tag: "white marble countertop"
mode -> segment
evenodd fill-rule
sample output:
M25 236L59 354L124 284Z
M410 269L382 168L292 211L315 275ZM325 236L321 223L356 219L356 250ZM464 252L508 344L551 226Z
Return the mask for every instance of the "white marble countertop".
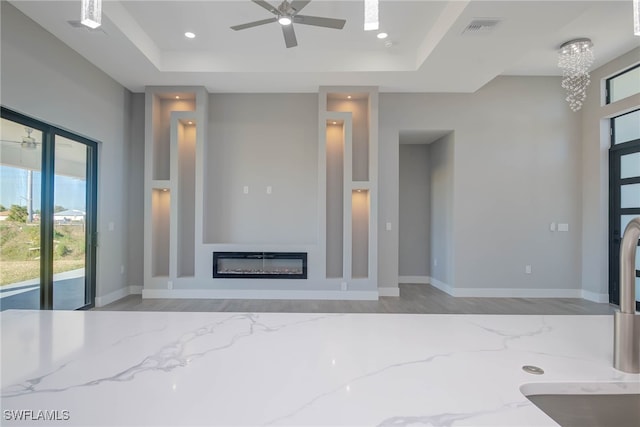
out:
M612 316L537 316L467 315L214 313L49 311L5 311L0 314L2 333L1 367L2 425L126 426L255 425L481 426L552 426L556 423L525 398L520 389L524 384L623 382L640 385L640 375L625 374L612 368ZM30 410L32 418L48 415L37 412L48 410L62 421L15 421L15 416ZM520 369L524 365L535 365L544 369L545 375L531 375Z

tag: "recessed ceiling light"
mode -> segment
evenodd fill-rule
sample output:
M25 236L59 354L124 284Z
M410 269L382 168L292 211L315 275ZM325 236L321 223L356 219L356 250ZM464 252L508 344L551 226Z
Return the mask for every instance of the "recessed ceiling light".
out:
M191 32L185 32L184 34L186 38L192 39L196 37L195 33Z
M175 98L176 99L180 99L180 96L176 95Z
M333 121L332 124L335 125L338 123L335 121Z
M348 94L347 99L352 99L352 97L353 96L349 95Z
M382 33L378 33L377 36L378 39L384 39L388 37L388 34L387 33L381 32Z
M193 125L193 122L192 121L188 121L189 126L190 125Z

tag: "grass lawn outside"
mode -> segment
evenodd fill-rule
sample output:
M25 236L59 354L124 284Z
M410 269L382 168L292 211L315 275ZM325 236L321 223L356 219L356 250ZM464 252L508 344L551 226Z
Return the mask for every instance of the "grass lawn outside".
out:
M40 227L39 223L29 224L3 220L0 224L0 286L40 278ZM83 224L56 224L54 230L54 274L60 273L85 267L85 229Z

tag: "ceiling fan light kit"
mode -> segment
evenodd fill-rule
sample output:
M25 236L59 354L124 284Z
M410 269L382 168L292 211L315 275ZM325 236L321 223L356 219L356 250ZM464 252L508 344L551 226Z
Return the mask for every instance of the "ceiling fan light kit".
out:
M297 46L297 39L295 33L293 24L301 24L336 29L342 29L347 20L331 18L302 15L298 14L312 0L294 0L290 2L285 0L276 8L264 0L252 0L252 2L267 10L275 16L271 18L261 20L233 26L230 28L236 31L255 27L275 22L278 22L281 26L286 47L289 48Z

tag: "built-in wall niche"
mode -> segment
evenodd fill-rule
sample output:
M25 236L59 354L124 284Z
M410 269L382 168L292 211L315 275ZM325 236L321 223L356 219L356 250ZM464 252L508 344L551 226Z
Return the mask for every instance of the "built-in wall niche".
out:
M369 235L370 201L370 194L368 189L361 188L353 189L351 194L352 232L352 278L367 278L369 267Z
M369 126L370 122L369 117L369 93L327 93L327 111L332 112L348 112L352 113L352 124L353 128L352 141L352 181L369 181Z
M344 222L343 218L344 200L344 162L345 140L345 121L340 119L326 121L326 200L326 243L326 277L331 278L343 278L343 244Z
M153 277L162 277L169 276L170 242L170 222L171 200L171 191L167 188L156 188L152 190L152 197L151 204L152 216L151 220L152 224L151 271Z
M196 196L195 192L196 144L197 128L195 119L184 118L176 120L178 172L177 184L178 188L177 197L177 277L194 277L195 263L195 204Z
M152 107L153 139L153 161L152 180L170 180L170 135L171 113L175 111L195 111L196 107L196 98L195 93L187 92L161 92L153 95Z

